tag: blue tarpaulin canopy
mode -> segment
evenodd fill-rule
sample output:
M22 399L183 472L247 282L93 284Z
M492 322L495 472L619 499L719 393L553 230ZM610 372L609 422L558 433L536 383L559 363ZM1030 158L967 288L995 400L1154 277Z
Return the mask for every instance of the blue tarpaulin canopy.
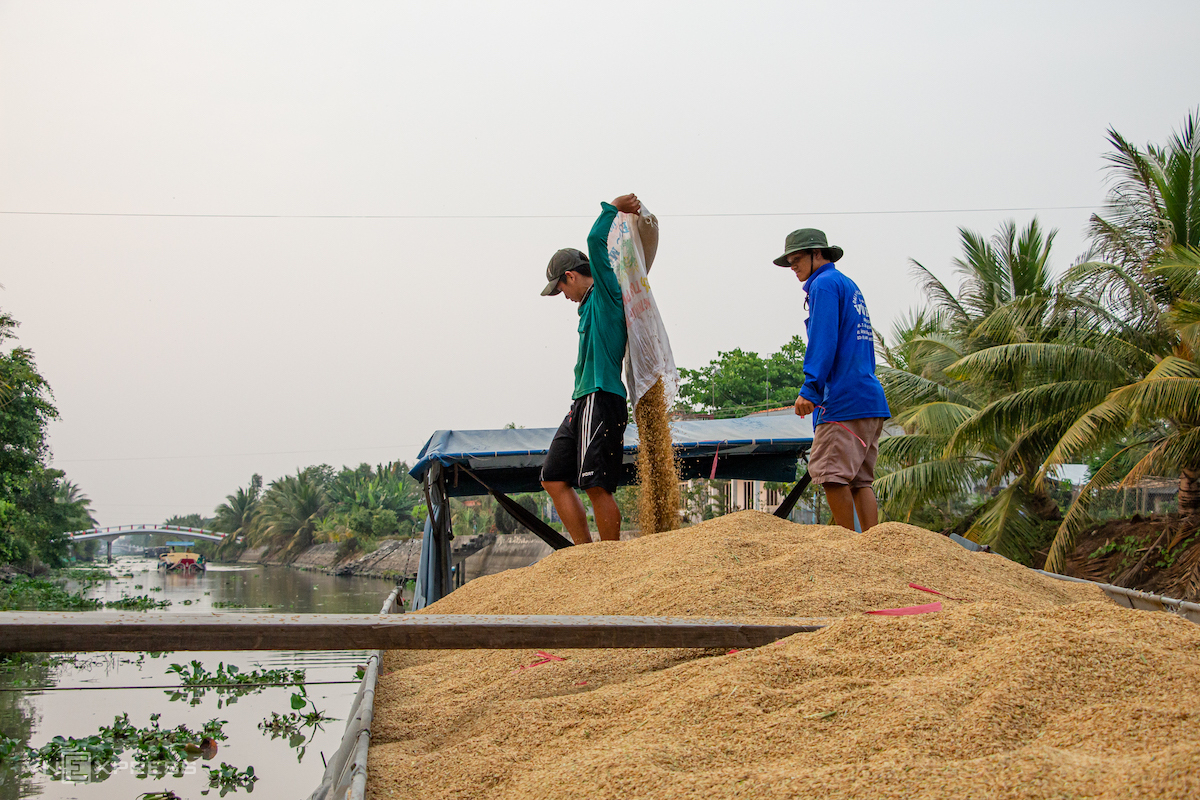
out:
M671 423L673 446L681 462L681 479L710 477L714 455L718 464L715 477L794 482L798 458L809 450L812 440L812 422L790 413L715 420L684 420ZM435 432L423 447L410 474L421 482L434 462L446 469L446 492L449 497L487 494L487 489L455 466L467 467L495 490L507 493L541 491L538 474L554 433L555 428L476 430L444 430ZM624 444L625 473L621 483L634 483L634 466L639 441L636 425L628 426Z

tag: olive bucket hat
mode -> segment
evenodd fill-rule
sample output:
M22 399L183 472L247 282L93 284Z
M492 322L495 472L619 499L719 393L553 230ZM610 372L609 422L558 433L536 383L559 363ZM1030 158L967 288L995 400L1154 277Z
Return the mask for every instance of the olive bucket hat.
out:
M825 257L832 262L838 261L844 254L843 248L829 245L825 234L822 230L810 228L795 230L786 237L784 254L773 260L774 264L783 267L790 267L788 257L794 253L817 249L825 251Z

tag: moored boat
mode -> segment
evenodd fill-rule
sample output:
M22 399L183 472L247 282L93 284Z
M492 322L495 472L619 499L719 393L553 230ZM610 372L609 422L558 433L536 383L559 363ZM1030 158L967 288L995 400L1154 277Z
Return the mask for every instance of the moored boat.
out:
M204 556L193 551L194 542L190 541L167 542L170 551L163 553L159 556L158 567L169 572L203 572L206 568L206 562Z

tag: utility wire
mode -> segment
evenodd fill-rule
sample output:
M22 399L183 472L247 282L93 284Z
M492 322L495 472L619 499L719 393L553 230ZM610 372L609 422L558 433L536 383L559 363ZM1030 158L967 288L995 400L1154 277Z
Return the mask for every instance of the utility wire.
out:
M0 215L21 216L160 218L245 219L318 219L339 220L362 219L386 220L527 219L591 219L593 215L565 215L542 214L508 215L480 214L235 214L96 212L58 211L0 211ZM941 214L987 212L1009 212L1095 209L1096 205L1073 205L1069 206L914 209L773 212L656 214L663 218L705 218L894 215Z
M57 464L127 461L169 460L189 460L205 458L224 458L256 456L306 454L304 453L341 452L348 450L393 450L403 448L416 447L423 443L395 445L360 447L347 447L284 451L277 451L242 453L228 453L197 455L184 455L77 459L52 459L52 463Z

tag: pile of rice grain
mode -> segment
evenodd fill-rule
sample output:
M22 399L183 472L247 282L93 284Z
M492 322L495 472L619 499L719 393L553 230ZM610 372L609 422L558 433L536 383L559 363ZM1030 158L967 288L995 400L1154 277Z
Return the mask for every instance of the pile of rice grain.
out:
M639 526L642 536L677 529L681 502L678 469L673 448L663 382L660 377L636 404L635 419L638 427L639 445L637 454L638 506Z
M392 651L386 655L378 688L369 767L369 798L794 797L1200 797L1200 754L1194 698L1200 690L1200 627L1172 615L1120 609L1091 586L1054 581L993 555L969 553L937 534L890 522L859 536L834 527L800 526L747 511L692 528L624 543L601 543L558 552L531 567L475 580L428 609L429 613L613 613L743 617L838 617L826 629L734 654L689 650L557 650L566 660L520 670L538 658L532 651ZM857 613L870 608L925 603L938 598L906 587L910 581L953 595L941 613L892 618Z

